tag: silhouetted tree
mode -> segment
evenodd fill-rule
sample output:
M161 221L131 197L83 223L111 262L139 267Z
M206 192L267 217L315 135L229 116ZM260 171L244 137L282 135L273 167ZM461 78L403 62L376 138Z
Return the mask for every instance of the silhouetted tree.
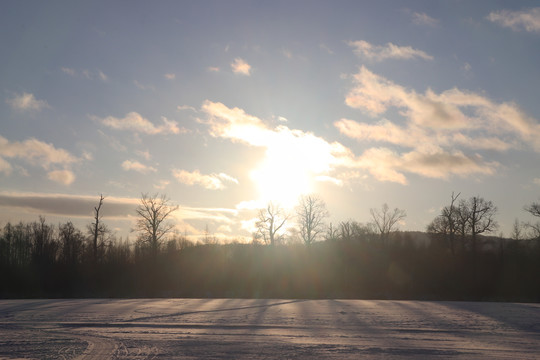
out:
M397 225L399 221L403 220L406 216L406 211L401 209L395 208L392 212L385 202L380 210L372 208L370 210L374 225L379 233L383 243L383 246L387 242L390 233L397 230Z
M538 221L534 223L528 221L525 225L530 231L530 237L533 238L540 239L540 221ZM528 212L535 217L539 217L540 219L540 202L534 202L524 207L524 210Z
M511 233L510 238L517 241L522 239L523 237L523 224L519 222L520 221L516 218L514 221L512 228L512 232Z
M473 253L476 253L477 249L477 236L482 233L495 231L498 227L495 217L497 210L496 206L491 201L487 201L479 196L472 197L465 203L468 209L469 216L468 217L468 223L471 235Z
M157 256L158 249L165 235L173 229L174 225L167 222L172 213L179 208L171 204L169 199L164 195L155 194L151 196L142 193L140 203L136 210L138 217L136 224L135 230L139 232L140 241L149 245L153 256Z
M339 237L339 233L337 229L333 227L333 225L331 222L328 227L324 236L324 239L327 241L334 241L338 239Z
M58 249L58 242L54 238L54 230L53 226L46 224L44 217L40 216L38 222L34 222L31 224L31 228L33 244L32 254L33 262L39 265L52 264L56 260Z
M84 237L80 230L75 228L71 221L68 221L67 223L59 225L58 229L61 246L61 255L63 263L69 265L73 266L79 263L81 259L84 241Z
M296 218L298 225L299 233L305 245L310 245L318 239L325 230L325 220L329 215L324 201L315 195L310 195L304 196L304 195L299 198L299 203L296 208Z
M459 231L460 217L459 211L461 210L457 207L454 204L458 197L459 197L460 193L454 196L454 194L452 191L451 198L451 202L449 206L445 206L442 210L440 215L435 218L427 227L427 232L431 234L435 234L443 236L443 238L448 240L451 252L454 256L455 252L455 234Z
M101 222L101 218L102 216L100 212L103 202L104 198L101 193L98 206L94 207L94 222L88 225L88 229L87 229L91 236L92 242L92 259L95 264L98 260L98 247L103 246L104 238L109 231L106 225ZM98 243L101 238L101 244Z
M282 240L284 235L279 232L283 227L288 219L288 216L281 207L271 202L270 202L265 209L260 209L258 213L258 220L256 223L257 231L256 235L260 238L267 244L274 245Z

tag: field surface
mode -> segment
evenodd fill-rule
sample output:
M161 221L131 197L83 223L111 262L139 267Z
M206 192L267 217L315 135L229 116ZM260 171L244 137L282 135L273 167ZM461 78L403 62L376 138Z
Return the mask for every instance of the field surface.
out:
M0 359L273 359L427 359L540 359L540 304L348 300L262 300L226 299L135 299L113 300L0 300Z

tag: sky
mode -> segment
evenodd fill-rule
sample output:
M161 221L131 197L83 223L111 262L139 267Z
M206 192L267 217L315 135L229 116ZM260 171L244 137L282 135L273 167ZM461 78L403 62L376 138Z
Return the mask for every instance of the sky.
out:
M326 202L332 224L347 220L369 223L371 210L384 204L407 211L399 229L423 231L449 202L453 191L465 199L477 195L497 205L498 234L510 235L514 220L531 221L523 207L540 198L540 103L537 98L540 75L540 6L532 1L395 1L1 1L0 7L0 223L37 220L40 215L53 223L71 221L82 228L92 221L93 210L103 193L103 221L120 236L134 237L135 209L142 194L164 194L179 207L172 217L176 232L197 238L206 231L225 240L251 238L257 211L271 201L292 212L300 194L315 194Z

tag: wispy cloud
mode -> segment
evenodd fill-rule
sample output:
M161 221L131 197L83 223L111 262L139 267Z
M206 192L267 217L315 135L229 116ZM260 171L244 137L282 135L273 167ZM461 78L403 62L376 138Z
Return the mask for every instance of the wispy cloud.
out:
M6 103L11 106L11 108L17 111L39 111L45 109L50 108L49 104L43 100L38 100L33 94L24 92L21 94L17 94L12 98L6 100Z
M433 27L437 25L438 25L439 21L435 18L431 17L425 13L414 12L411 14L413 23L417 25L424 25Z
M153 167L145 165L137 161L127 160L126 160L121 164L122 168L126 171L135 171L143 174L147 174L151 172L155 172L158 170Z
M120 118L109 116L103 119L93 116L91 118L100 122L107 127L117 130L124 130L152 135L159 134L178 134L186 132L187 130L179 127L176 121L169 120L162 116L162 125L157 126L136 112L129 112L124 118Z
M354 48L355 55L376 61L382 61L388 59L405 59L405 60L417 58L421 58L425 60L433 60L432 56L423 51L415 49L409 46L400 46L389 43L383 46L373 45L366 41L362 40L356 41L349 41L348 45Z
M529 32L533 32L540 33L540 6L535 8L518 11L502 10L491 12L487 17L487 19L504 27L510 28L514 30L519 30L524 29Z
M193 172L189 172L185 170L173 169L172 173L175 178L181 183L188 185L199 185L207 189L212 190L221 190L226 188L225 183L233 183L238 184L238 180L228 175L223 173L205 175L207 174L201 174L199 170L194 170Z
M13 169L10 163L0 157L0 173L4 173L6 175L10 175Z
M236 58L231 64L231 68L234 73L242 75L249 76L251 75L251 65L249 64L244 60L240 58Z
M156 91L156 90L155 86L151 85L146 85L141 83L137 80L134 80L133 83L135 86L141 90L145 90Z
M88 69L78 70L72 68L66 67L60 67L61 71L70 76L75 77L80 77L85 78L89 80L93 80L97 79L102 81L103 82L108 82L109 80L108 76L102 71L98 69L93 71Z
M220 70L220 68L219 67L211 66L207 68L207 71L210 72L219 72Z
M164 74L164 77L169 80L174 80L176 78L176 74L174 73L168 73Z
M195 112L197 112L197 108L196 110L193 106L185 105L179 105L178 107L177 105L177 110L181 111L185 110L189 110Z
M64 185L69 185L74 182L75 178L75 176L73 172L69 170L53 170L55 171L50 171L47 176L50 180L57 182Z

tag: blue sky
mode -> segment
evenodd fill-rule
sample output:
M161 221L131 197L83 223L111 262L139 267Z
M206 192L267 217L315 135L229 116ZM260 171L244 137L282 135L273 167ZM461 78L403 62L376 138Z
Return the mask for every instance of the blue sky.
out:
M423 230L449 200L453 191L465 198L478 195L496 203L501 231L509 236L514 219L530 220L522 207L540 197L540 107L537 87L540 81L540 7L532 1L165 1L155 2L7 1L0 3L0 85L0 222L31 221L42 215L52 222L71 220L81 226L91 221L92 210L102 193L105 197L104 220L122 236L129 235L140 193L164 193L180 207L174 218L178 231L196 237L206 229L222 238L249 237L257 210L270 200L291 208L300 193L317 193L327 204L333 223L345 220L370 221L369 209L385 203L408 211L402 230Z

